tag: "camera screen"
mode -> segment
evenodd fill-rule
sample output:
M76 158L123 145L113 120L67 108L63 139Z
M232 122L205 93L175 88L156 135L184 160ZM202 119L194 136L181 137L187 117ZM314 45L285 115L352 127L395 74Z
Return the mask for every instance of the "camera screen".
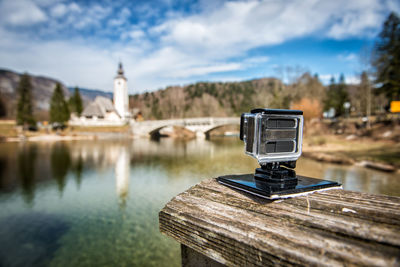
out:
M261 149L260 153L286 153L295 152L296 148L297 132L297 124L298 124L296 119L280 118L269 118L262 122Z

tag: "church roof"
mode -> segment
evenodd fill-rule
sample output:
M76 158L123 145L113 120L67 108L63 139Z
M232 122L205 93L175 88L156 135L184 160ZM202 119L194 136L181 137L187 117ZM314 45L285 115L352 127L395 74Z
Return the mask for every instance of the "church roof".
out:
M105 117L106 113L109 112L115 112L118 114L115 109L111 100L108 98L100 96L97 96L94 101L89 104L82 112L82 116L89 117L97 116L98 117Z
M107 112L113 111L115 110L112 101L108 98L100 96L97 96L94 101L95 102L99 104L99 106L103 107Z
M92 102L83 110L82 115L82 116L89 117L97 116L98 117L104 117L104 115L101 109L98 104L99 103L93 102Z

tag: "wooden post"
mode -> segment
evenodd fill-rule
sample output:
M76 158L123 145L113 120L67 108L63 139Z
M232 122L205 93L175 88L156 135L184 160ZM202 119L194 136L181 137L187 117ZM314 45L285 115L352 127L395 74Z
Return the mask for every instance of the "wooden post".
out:
M160 231L181 243L183 248L182 255L187 259L182 259L183 266L194 266L187 263L188 253L197 252L215 261L228 266L248 266L285 265L324 266L353 265L376 266L400 266L400 197L384 196L341 190L332 190L274 202L266 200L233 190L218 183L213 179L208 179L173 198L159 213ZM197 266L209 264L198 261Z

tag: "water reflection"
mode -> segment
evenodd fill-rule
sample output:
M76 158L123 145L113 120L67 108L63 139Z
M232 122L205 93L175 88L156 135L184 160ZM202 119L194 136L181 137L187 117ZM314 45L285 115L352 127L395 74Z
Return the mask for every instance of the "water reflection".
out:
M82 174L84 163L84 162L81 156L80 155L72 162L71 171L74 173L75 179L77 186L78 190L80 188L82 181Z
M180 141L172 139L161 139L156 142L149 140L133 140L81 141L46 143L0 143L0 266L29 266L33 265L66 266L178 266L180 257L178 244L160 234L158 226L158 212L171 198L202 180L208 178L231 173L252 173L258 165L256 160L244 154L242 142L236 139L220 138L221 139ZM400 180L397 174L388 174L352 166L343 166L320 163L301 158L296 169L297 174L342 182L346 189L382 194L400 195Z
M35 190L35 170L37 154L37 145L33 144L28 146L21 144L18 149L17 169L18 173L18 177L20 181L23 194L22 194L24 199L27 204L31 204L34 198Z
M24 201L30 205L34 201L37 184L51 180L55 181L61 197L68 181L68 177L71 175L78 191L85 178L85 172L104 172L110 168L114 169L115 189L121 204L125 204L129 194L131 168L162 168L168 175L168 179L183 179L184 175L206 178L232 173L251 173L258 166L256 160L243 154L243 145L238 141L226 138L211 140L194 140L186 141L170 139L151 140L85 141L63 142L49 143L1 144L2 148L0 152L0 193L17 189L19 183ZM296 172L301 175L332 180L342 183L345 189L381 194L400 195L400 182L396 174L389 174L358 167L327 164L301 158L298 162Z
M126 200L128 196L129 192L129 182L130 176L129 178L130 170L130 155L126 146L120 146L119 149L119 154L116 160L115 169L116 192L119 197L121 207L124 207L126 204Z
M58 142L60 143L55 143L52 148L51 153L50 160L51 158L51 169L52 177L57 181L58 189L61 195L62 195L66 182L66 176L71 166L71 159L70 155L69 148L64 142Z

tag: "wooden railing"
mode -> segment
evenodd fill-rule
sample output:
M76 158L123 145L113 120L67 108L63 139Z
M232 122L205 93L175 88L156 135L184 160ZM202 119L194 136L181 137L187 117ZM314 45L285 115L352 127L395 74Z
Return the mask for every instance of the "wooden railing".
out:
M400 266L400 198L362 193L343 190L332 190L274 202L266 200L233 190L218 183L213 179L208 179L173 198L159 213L160 231L176 240L182 244L182 265L187 266L221 266L221 264L229 266L262 266L275 265L334 266L352 265L369 266Z

